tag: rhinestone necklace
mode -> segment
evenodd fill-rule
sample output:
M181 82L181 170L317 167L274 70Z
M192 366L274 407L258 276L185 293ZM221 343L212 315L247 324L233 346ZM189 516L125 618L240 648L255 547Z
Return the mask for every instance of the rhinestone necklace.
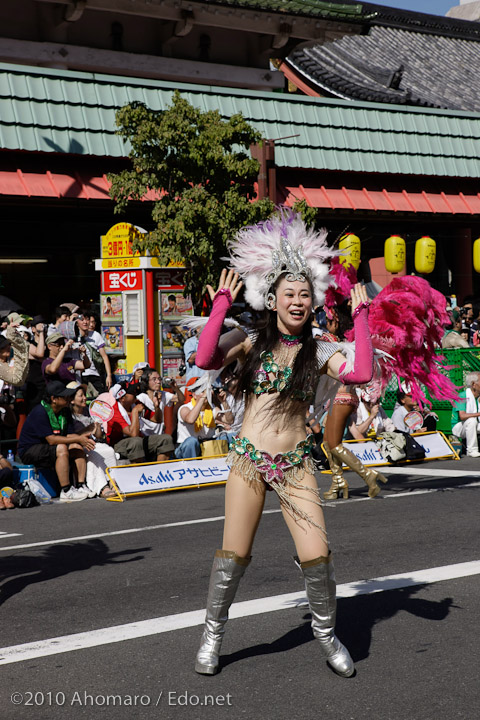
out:
M286 334L279 331L279 340L283 345L290 346L298 345L302 339L302 335L298 336Z

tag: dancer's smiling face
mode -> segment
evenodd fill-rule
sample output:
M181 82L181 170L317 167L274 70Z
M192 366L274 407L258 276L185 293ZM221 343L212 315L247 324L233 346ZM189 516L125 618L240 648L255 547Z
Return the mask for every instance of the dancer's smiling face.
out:
M276 298L277 324L280 331L287 334L297 335L301 334L303 326L312 313L313 306L311 285L308 281L289 281L283 276L277 284L276 293Z

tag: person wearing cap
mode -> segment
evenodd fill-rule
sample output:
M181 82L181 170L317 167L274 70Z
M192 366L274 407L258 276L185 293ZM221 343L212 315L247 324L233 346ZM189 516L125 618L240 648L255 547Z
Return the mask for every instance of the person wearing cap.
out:
M193 377L198 378L205 374L206 370L199 368L195 362L199 341L198 335L201 331L201 329L193 331L193 334L184 342L183 351L185 359L186 371L185 379L187 383Z
M175 451L175 456L177 459L186 458L193 458L201 456L201 441L209 439L213 439L216 433L216 418L219 412L219 408L212 408L208 401L206 391L202 391L195 389L196 383L193 386L193 397L191 401L180 407L177 418L178 419L177 432L177 445Z
M55 469L61 488L59 501L80 501L89 497L90 493L85 483L86 475L86 452L95 448L95 442L88 434L76 433L71 417L66 411L75 392L76 388L67 388L61 381L55 380L47 383L44 400L32 410L27 417L20 434L18 445L18 454L24 464L32 464L37 467ZM70 468L77 481L77 487L73 486L70 481Z
M135 384L139 382L145 370L150 367L148 362L140 362L135 364L133 368L131 380L126 384L128 385Z
M106 433L107 443L114 448L115 452L119 454L121 458L127 459L133 464L145 462L144 440L140 435L140 415L143 409L143 404L134 405L139 386L130 385L128 387L123 383L115 385L110 389L110 393L116 401L112 418L107 423L107 429Z
M48 336L47 335L46 343L48 351L48 357L42 363L42 371L45 381L58 380L66 384L76 380L75 371L83 371L90 366L90 360L87 354L85 346L80 346L80 359L76 360L70 357L68 353L74 344L72 339L66 341L63 335L60 332L56 331Z
M0 381L6 382L14 386L20 386L24 384L29 369L28 351L29 347L27 342L17 331L18 324L14 322L9 324L4 335L0 335ZM13 350L13 359L10 361L11 350Z

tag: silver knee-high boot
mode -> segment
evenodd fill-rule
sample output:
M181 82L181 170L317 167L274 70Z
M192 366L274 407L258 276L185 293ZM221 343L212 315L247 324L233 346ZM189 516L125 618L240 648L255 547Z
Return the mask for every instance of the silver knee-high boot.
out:
M228 611L233 601L240 581L251 558L242 558L233 551L217 550L215 555L211 573L207 602L205 624L200 647L196 657L195 672L202 674L214 675L218 670L220 649L223 638L225 625L228 619Z
M320 643L322 651L327 662L337 674L346 677L352 676L355 671L354 663L348 651L335 635L336 605L336 587L333 562L330 553L328 557L321 557L301 563L296 560L304 576L307 596L312 616L311 624L314 636Z

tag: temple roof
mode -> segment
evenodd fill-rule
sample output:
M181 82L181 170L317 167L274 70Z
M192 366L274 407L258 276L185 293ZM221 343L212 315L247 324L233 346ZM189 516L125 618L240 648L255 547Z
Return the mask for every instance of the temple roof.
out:
M480 111L480 78L478 74L480 59L480 23L469 22L394 9L363 3L364 11L370 10L366 34L346 36L323 44L311 42L299 46L288 56L286 64L293 74L289 77L295 82L296 77L306 85L308 94L316 94L346 99L399 104L427 106L455 110Z

